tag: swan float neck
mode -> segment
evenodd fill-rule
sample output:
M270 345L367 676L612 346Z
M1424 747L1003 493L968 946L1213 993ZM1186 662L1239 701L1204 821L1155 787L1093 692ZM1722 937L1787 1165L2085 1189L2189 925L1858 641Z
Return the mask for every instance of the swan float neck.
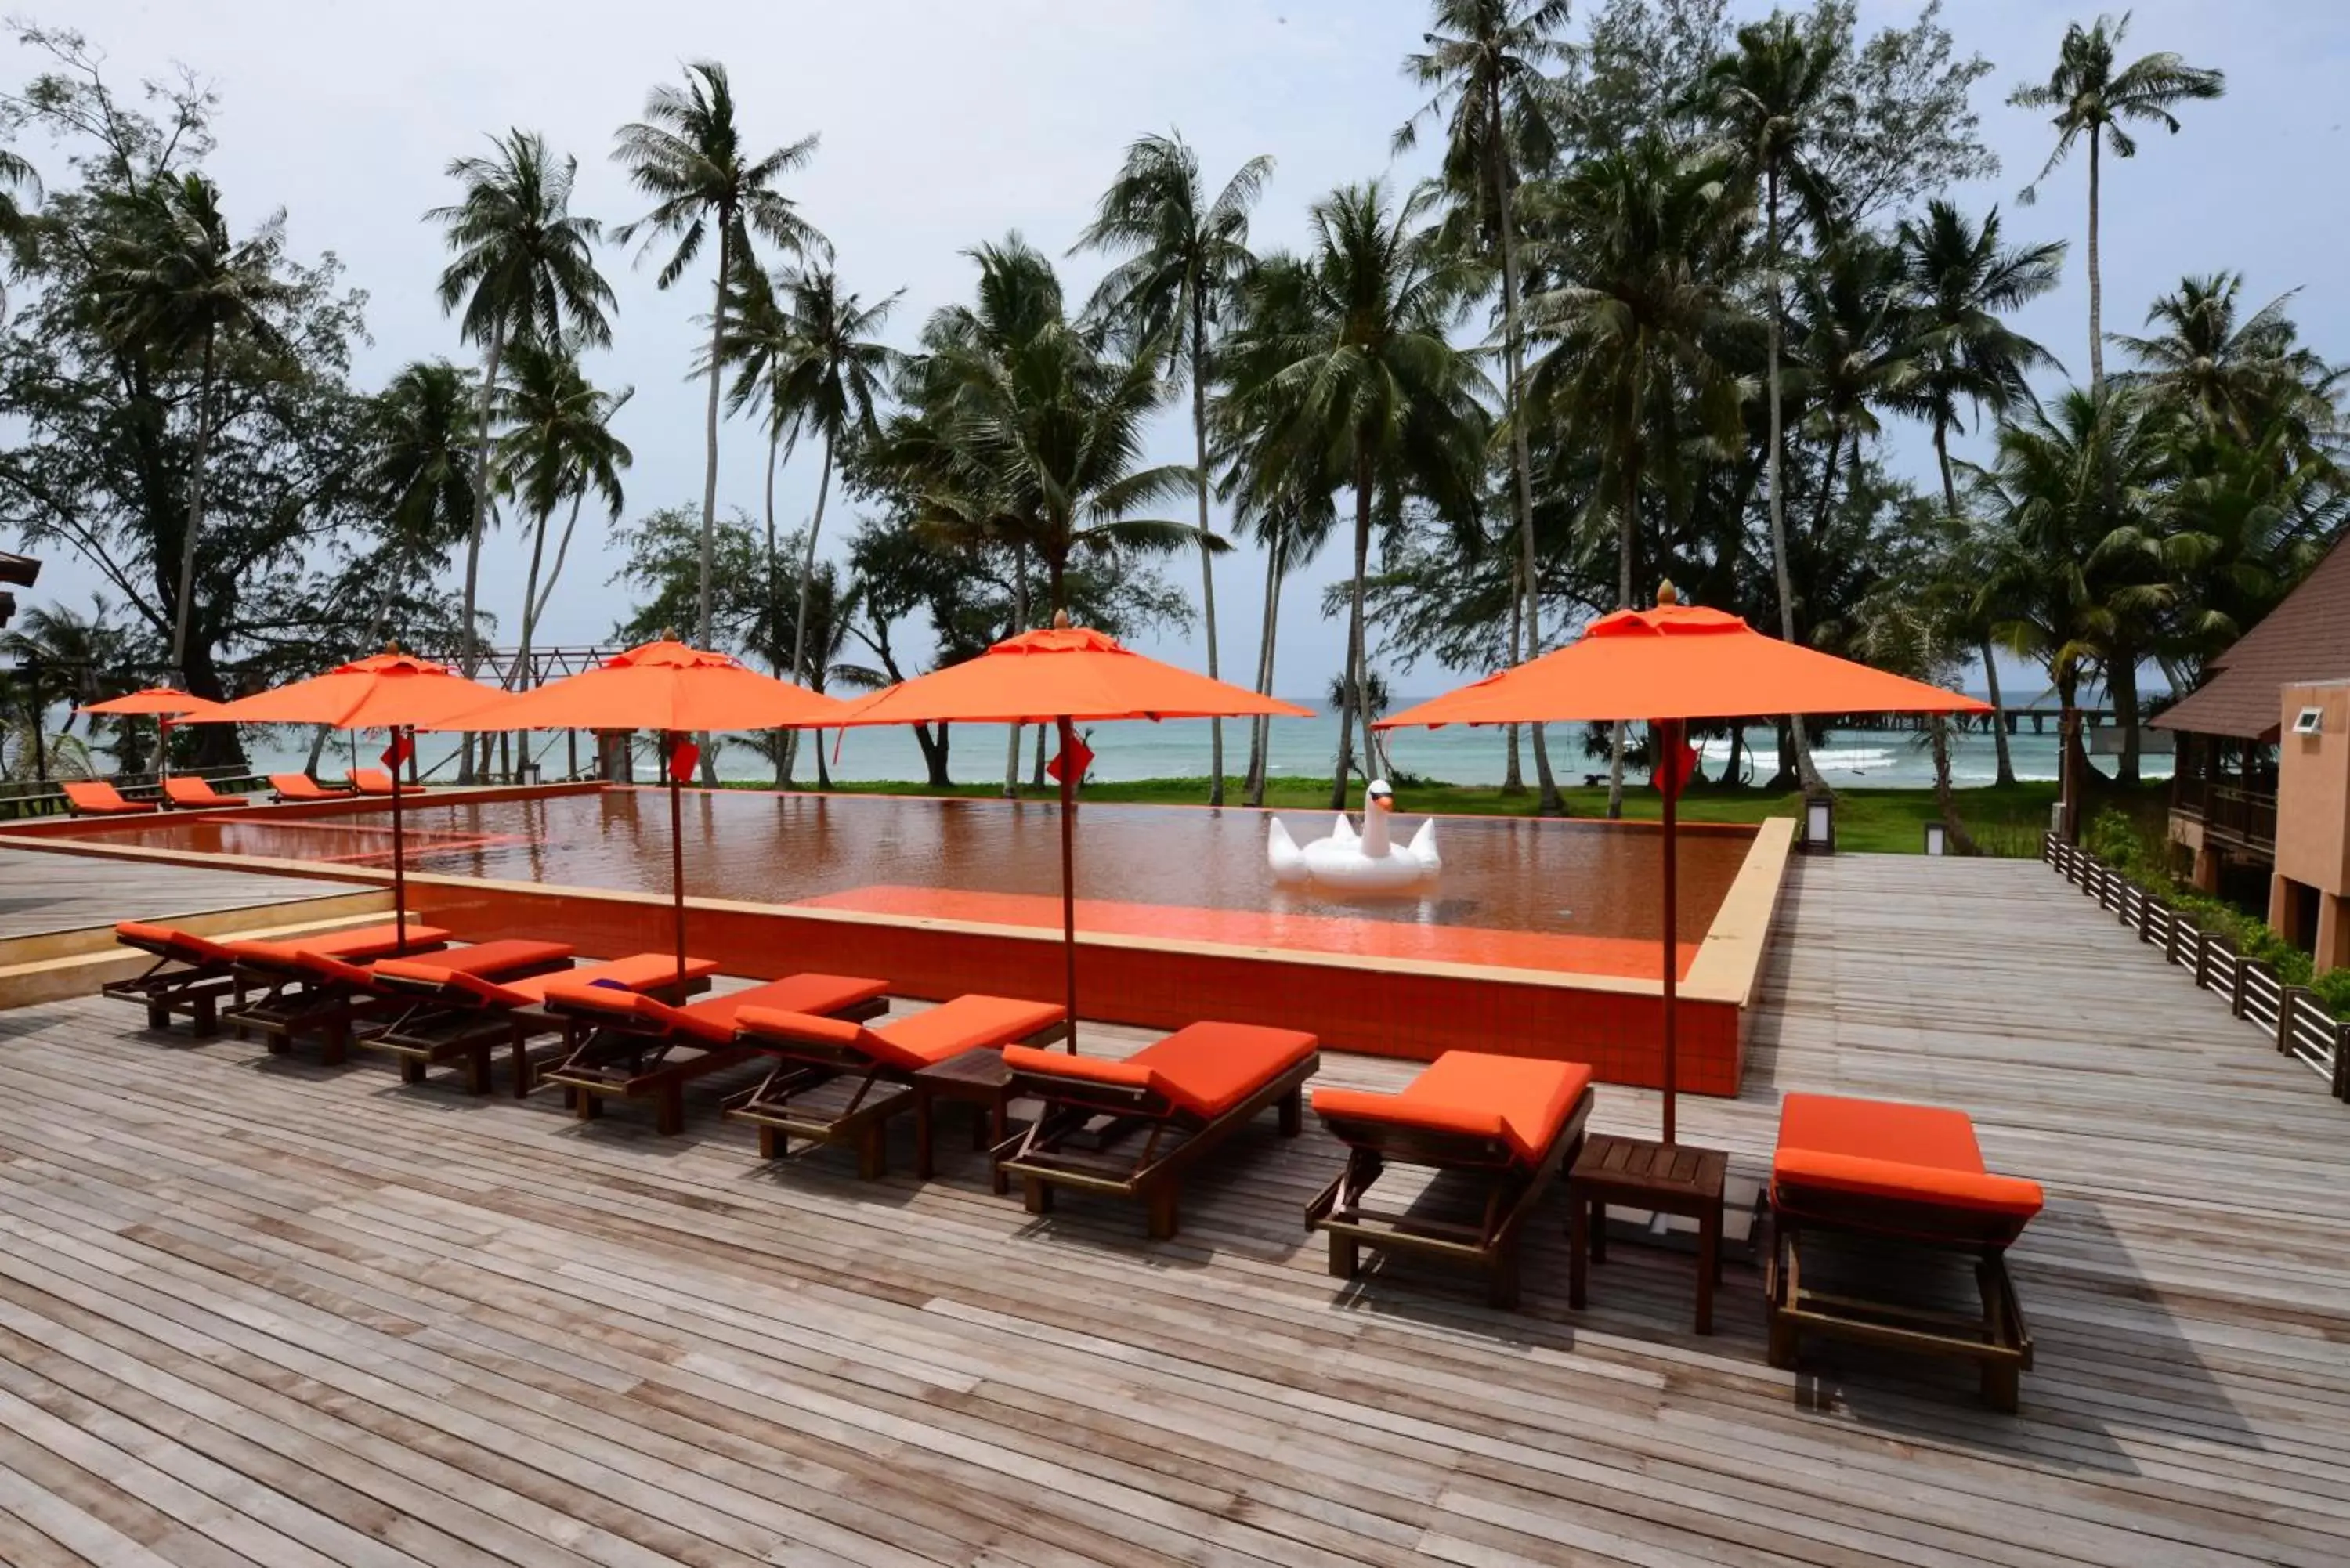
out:
M1385 780L1376 780L1367 791L1362 830L1359 836L1343 812L1336 815L1329 836L1300 846L1277 817L1271 821L1268 833L1268 862L1275 880L1285 885L1306 884L1338 891L1402 892L1434 877L1440 869L1432 818L1424 822L1409 845L1398 848L1391 840L1389 817L1393 808L1392 790Z

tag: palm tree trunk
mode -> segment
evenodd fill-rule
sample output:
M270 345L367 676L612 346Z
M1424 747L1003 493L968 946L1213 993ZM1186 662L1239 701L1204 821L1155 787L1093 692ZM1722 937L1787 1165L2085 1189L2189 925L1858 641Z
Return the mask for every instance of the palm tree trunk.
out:
M1016 563L1014 591L1014 635L1029 628L1029 589L1025 552L1019 552ZM1003 791L1005 799L1017 799L1019 792L1019 760L1023 726L1016 723L1010 725Z
M1347 801L1353 754L1353 722L1361 691L1363 626L1372 506L1370 463L1367 455L1357 459L1355 479L1357 514L1349 604L1349 621L1345 679L1341 684L1338 744L1335 765L1332 810L1343 810Z
M1778 213L1778 171L1775 161L1766 171L1766 249L1770 261L1770 302L1766 335L1769 416L1769 477L1771 529L1783 639L1791 643L1796 641L1794 605L1783 504L1783 450L1781 345L1783 305L1781 286L1782 258ZM1800 721L1790 720L1799 784L1807 794L1825 791L1810 753L1808 736Z
M2117 649L2106 675L2108 692L2114 707L2115 722L2121 732L2120 749L2116 757L2114 779L2119 784L2135 785L2140 782L2140 742L2138 732L2139 708L2137 656L2133 649Z
M773 618L776 607L776 550L775 490L780 446L781 427L771 427L764 493L764 612L767 619L766 640L771 650L775 647ZM797 732L781 730L775 732L775 786L780 789L790 787L795 753ZM785 678L779 660L771 663L771 672L779 678Z
M1262 695L1271 695L1281 577L1282 544L1278 537L1267 545L1264 598L1259 655L1254 690ZM1260 715L1251 720L1251 745L1244 788L1244 804L1252 807L1262 806L1265 778L1265 751L1269 737L1269 718Z
M193 455L189 511L184 534L177 593L172 656L173 671L183 682L186 679L184 661L190 639L193 578L203 512L206 464L211 428L211 404L216 343L214 328L206 327L199 386L197 431Z
M474 512L468 541L460 633L462 672L471 680L480 666L476 622L480 556L485 533L490 493L489 474L493 431L494 391L505 339L505 325L502 317L494 327L486 356L477 413L478 427L474 471ZM472 784L474 774L474 739L469 735L461 738L459 784Z
M1630 608L1634 601L1634 568L1639 484L1638 446L1637 437L1627 444L1625 461L1625 492L1619 515L1619 608ZM1622 816L1627 726L1620 719L1612 725L1609 792L1607 815L1611 821ZM1636 359L1631 400L1632 417L1637 422L1639 404L1638 375Z
M1209 466L1205 431L1205 382L1208 375L1205 312L1197 289L1192 289L1192 402L1197 473L1198 520L1202 577L1202 608L1208 674L1211 680L1221 679L1212 560L1209 541ZM1222 718L1211 719L1211 783L1208 804L1215 807L1224 804L1224 738Z
M1946 715L1935 714L1928 719L1935 778L1934 787L1938 811L1943 823L1950 847L1960 856L1973 857L1981 853L1960 820L1952 782L1950 742L1950 722Z
M834 464L835 445L832 432L827 431L819 490L806 544L797 591L797 605L791 669L785 679L815 688L817 684L806 670L807 630L810 612L813 570L816 564L818 535L823 521ZM786 739L785 778L788 782L791 761L796 751L796 732Z
M1504 796L1524 794L1521 760L1519 725L1512 724L1505 727L1505 772L1501 792ZM1524 599L1518 587L1523 581L1523 569L1513 568L1511 619L1507 657L1508 664L1513 667L1521 661L1521 653Z
M2098 128L2093 126L2088 147L2089 195L2086 253L2089 292L2091 389L2093 395L2102 391L2105 376L2102 351L2102 292L2098 228L2100 185L2100 172Z
M1517 261L1509 169L1498 152L1488 160L1492 174L1503 274L1505 337L1506 417L1511 430L1514 504L1521 545L1520 586L1524 616L1525 648L1530 658L1541 652L1538 562L1531 501L1531 467L1528 442L1521 410L1523 348L1519 308ZM1549 761L1543 725L1530 726L1537 779L1539 813L1549 816L1563 814L1564 805ZM1489 95L1489 147L1499 150L1502 132L1499 95Z
M715 501L719 467L720 395L727 283L730 263L731 225L722 219L718 225L719 238L705 419L705 468L697 604L697 646L709 649L712 641L712 579L713 571ZM701 778L705 786L716 784L715 752L706 732L696 737L701 754Z
M515 690L527 690L532 673L531 658L540 574L551 513L542 513L536 521L532 550L526 578L520 628L519 649L515 667L516 678ZM525 763L528 758L528 734L526 731L514 733L518 756Z
M1992 710L1991 723L1996 756L1996 784L2003 787L2015 784L2006 721L1991 638L1986 634L1979 643L1987 692ZM1955 519L1960 515L1947 441L1948 422L1939 418L1934 421L1934 441L1948 515Z

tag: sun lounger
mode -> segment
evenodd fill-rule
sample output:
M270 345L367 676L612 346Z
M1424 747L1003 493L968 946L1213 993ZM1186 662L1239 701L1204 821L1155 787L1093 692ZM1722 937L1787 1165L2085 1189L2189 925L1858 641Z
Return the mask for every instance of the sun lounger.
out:
M1003 1171L1021 1181L1025 1207L1034 1213L1049 1212L1058 1187L1130 1199L1145 1204L1149 1236L1163 1240L1177 1233L1181 1177L1268 1106L1277 1106L1282 1136L1295 1136L1302 1127L1302 1087L1318 1068L1318 1039L1309 1033L1205 1021L1191 1024L1122 1061L1013 1046L1003 1054L1017 1095L1040 1099L1045 1108L1036 1121L998 1152Z
M61 781L59 787L66 796L69 810L75 816L118 816L154 813L161 808L156 802L133 802L123 797L112 784L102 781Z
M971 1051L1050 1044L1067 1033L1063 1006L981 994L967 994L873 1028L854 1020L824 1017L767 1004L743 1007L737 1017L736 1042L775 1055L777 1064L764 1082L727 1102L726 1114L759 1126L762 1158L777 1159L788 1155L790 1138L852 1147L858 1151L859 1175L870 1179L885 1174L888 1119L912 1104L911 1075Z
M166 805L176 809L217 809L244 807L252 804L244 796L219 793L206 779L195 776L172 775L161 780L161 788Z
M1431 1255L1486 1271L1492 1304L1513 1308L1518 1299L1518 1251L1523 1223L1550 1183L1572 1162L1595 1102L1591 1070L1587 1065L1457 1051L1443 1053L1399 1094L1317 1088L1311 1104L1327 1130L1349 1149L1346 1169L1305 1210L1306 1227L1329 1234L1329 1272L1353 1279L1365 1247ZM1382 1210L1365 1201L1371 1189L1389 1163L1423 1167L1460 1178L1457 1209L1433 1188L1408 1210Z
M606 1099L650 1099L659 1133L671 1136L682 1128L682 1087L699 1078L754 1059L758 1053L735 1039L739 1014L747 1006L862 1020L882 1012L887 982L879 980L814 973L795 975L679 1007L618 987L579 983L574 976L547 987L546 1004L565 1020L565 1057L537 1076L537 1085L555 1084L565 1088L567 1103L581 1120L598 1116Z
M116 927L117 942L152 954L157 961L139 975L104 984L100 993L144 1006L150 1028L166 1029L176 1012L188 1014L194 1035L204 1038L216 1032L220 1000L241 1005L248 984L235 973L236 957L228 945L201 935L157 923L125 921ZM400 932L390 923L304 936L298 942L311 950L354 962L368 961L400 950ZM446 946L450 932L411 921L407 931L406 950L412 954L427 954Z
M381 1021L401 1002L367 967L296 942L228 942L237 977L260 992L222 1016L240 1036L258 1032L271 1054L284 1054L300 1040L317 1039L326 1064L341 1064L358 1027ZM564 944L510 939L445 950L409 961L489 980L517 979L567 966L572 950Z
M395 793L393 777L388 772L377 769L351 769L348 774L350 789L359 795L373 797L389 797ZM402 783L397 792L403 796L420 794L426 792L420 784Z
M299 773L280 773L267 775L274 800L278 803L336 801L351 799L353 791L346 787L324 785Z
M1958 1110L1820 1095L1791 1094L1784 1097L1769 1192L1774 1239L1766 1283L1771 1364L1794 1367L1804 1333L1818 1333L1978 1363L1983 1402L2007 1413L2017 1408L2021 1372L2032 1366L2033 1345L2004 1263L2004 1252L2043 1206L2043 1191L2034 1181L1987 1173L1970 1117ZM1950 1312L1918 1302L1910 1287L1952 1256L1972 1260L1980 1312ZM1901 1290L1872 1289L1840 1277L1825 1289L1829 1262L1870 1264L1869 1272ZM1806 1238L1816 1233L1866 1255L1806 1262Z
M644 953L577 968L564 967L536 976L497 981L403 960L383 960L370 968L379 985L404 1004L380 1030L372 1033L360 1044L399 1057L403 1082L421 1082L430 1067L463 1062L467 1089L477 1096L488 1090L494 1050L504 1044L511 1054L513 1095L524 1097L533 1085L532 1040L562 1033L566 1020L546 1006L546 987L556 983L621 987L674 1004L706 988L717 966L708 960L689 959L682 971L669 953Z

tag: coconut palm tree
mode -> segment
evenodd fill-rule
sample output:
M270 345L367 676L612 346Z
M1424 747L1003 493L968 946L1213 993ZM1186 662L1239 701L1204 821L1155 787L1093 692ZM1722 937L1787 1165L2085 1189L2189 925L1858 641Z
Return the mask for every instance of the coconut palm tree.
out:
M1398 152L1414 146L1421 121L1444 121L1445 147L1441 171L1483 254L1498 264L1503 333L1503 420L1510 438L1511 497L1521 552L1520 577L1527 657L1542 652L1531 462L1523 405L1525 349L1521 307L1523 279L1515 205L1523 169L1546 169L1557 156L1558 139L1550 110L1555 85L1544 70L1566 59L1567 0L1431 0L1431 30L1422 36L1426 51L1406 57L1404 73L1434 96L1394 137ZM1538 784L1538 811L1552 815L1563 809L1540 724L1531 728Z
M362 485L384 518L384 532L397 558L395 569L388 571L369 642L383 638L396 585L416 562L439 558L467 536L477 514L473 459L476 412L458 367L444 358L410 363L371 400L364 415Z
M214 426L213 393L221 351L232 340L242 340L266 356L280 357L288 348L276 317L294 292L276 274L284 242L284 213L274 213L244 242L231 238L216 185L200 173L190 172L159 182L139 199L124 234L110 245L93 285L109 337L168 357L196 361L195 427L173 619L172 666L184 677L198 543L203 526L209 448Z
M615 296L592 257L601 224L569 210L577 174L577 158L556 159L539 134L514 129L493 140L492 155L452 159L445 172L462 187L460 200L425 214L444 226L446 244L456 254L439 277L438 295L444 312L461 311L461 337L484 351L475 435L474 511L467 548L463 605L463 668L470 677L478 666L477 611L480 555L494 489L490 471L494 427L493 417L504 357L517 340L608 345ZM460 774L470 777L471 747L463 753Z
M602 502L610 521L618 521L625 500L621 474L633 462L631 450L612 432L611 421L632 395L632 389L607 393L589 383L578 364L576 342L549 343L535 338L516 342L511 352L509 379L497 410L499 425L497 473L502 487L533 521L532 546L520 620L518 671L527 680L535 631L560 579L583 502L592 493ZM567 503L568 514L550 566L545 562L552 516Z
M1947 514L1955 519L1960 511L1948 438L1967 413L2002 415L2031 396L2026 378L2029 371L2056 363L2043 347L2010 327L2001 317L2057 286L2064 247L2062 241L2011 248L2002 244L2000 215L1995 206L1978 225L1949 201L1935 199L1921 218L1902 220L1898 238L1912 298L1915 381L1911 409L1929 422ZM2011 784L2014 778L1990 627L1979 626L1976 639L1991 706L1999 784Z
M716 250L709 357L702 529L697 612L697 639L705 647L711 639L712 570L715 526L721 388L727 328L728 286L737 269L754 266L754 240L763 238L791 256L828 257L830 245L776 186L781 178L806 166L818 145L815 135L755 157L745 149L727 71L714 61L688 65L684 86L659 86L649 94L642 119L620 127L613 154L639 192L655 203L648 213L615 231L623 244L643 238L639 260L664 238L674 243L656 276L664 290L681 279L714 232Z
M1347 661L1350 692L1366 689L1365 590L1374 516L1399 514L1406 496L1422 496L1450 516L1473 510L1492 426L1480 395L1487 388L1473 361L1450 340L1477 290L1476 267L1431 223L1440 192L1425 186L1397 201L1381 180L1342 186L1314 204L1309 216L1312 245L1303 258L1261 271L1263 300L1240 358L1248 376L1234 390L1235 416L1263 430L1269 457L1340 472L1354 493L1355 514ZM1345 805L1358 720L1365 760L1373 756L1367 717L1343 702L1332 795L1334 810Z
M1684 104L1714 126L1736 171L1760 186L1763 210L1766 280L1767 481L1774 572L1783 639L1795 639L1794 595L1783 506L1784 409L1782 362L1785 306L1783 196L1793 196L1800 213L1820 227L1828 222L1835 201L1820 171L1818 138L1825 123L1849 102L1836 81L1844 62L1842 39L1832 27L1807 27L1793 16L1778 15L1739 29L1736 48L1714 61ZM1824 791L1801 721L1790 722L1799 780L1807 793Z
M812 685L817 671L808 659L805 636L817 621L807 600L816 585L817 544L839 453L847 446L878 435L877 410L898 367L899 354L878 339L903 291L897 291L868 306L855 293L843 292L834 272L820 269L792 271L776 279L794 351L771 367L766 381L771 420L786 422L785 454L801 431L811 431L823 440L819 489L803 549L789 678ZM798 732L785 732L780 784L789 785Z
M2298 341L2297 328L2284 311L2292 293L2278 296L2247 317L2241 312L2241 274L2224 272L2184 278L2177 290L2158 296L2147 312L2146 325L2161 329L2145 337L2113 334L2110 340L2131 354L2137 366L2116 379L2149 388L2194 424L2245 444L2257 444L2279 431L2304 455L2340 435L2334 388L2338 374Z
M1194 438L1198 528L1201 544L1203 626L1210 678L1221 679L1209 510L1208 387L1214 374L1211 339L1214 327L1232 309L1255 262L1247 246L1248 216L1273 169L1273 159L1262 155L1245 161L1211 201L1201 182L1196 152L1178 134L1143 137L1129 146L1123 164L1072 252L1090 249L1125 257L1100 283L1087 309L1138 341L1160 343L1159 359L1170 377L1190 382ZM1211 721L1211 805L1222 805L1224 785L1222 720Z
M1615 521L1618 607L1634 604L1640 514L1646 494L1684 485L1680 466L1704 442L1724 449L1742 440L1741 410L1748 389L1721 356L1725 337L1751 325L1731 296L1725 256L1736 233L1739 201L1721 159L1687 161L1654 137L1584 162L1551 196L1539 218L1544 233L1538 270L1547 281L1527 302L1536 356L1528 376L1529 408L1565 422L1599 458L1588 495L1586 522ZM1625 735L1619 723L1611 748L1610 815L1621 815Z
M2101 15L2089 28L2070 25L2060 45L2058 62L2045 83L2020 86L2009 96L2010 105L2051 110L2057 140L2042 171L2019 197L2026 205L2036 200L2037 185L2055 171L2079 141L2086 140L2088 161L2087 244L2091 390L2101 389L2105 381L2099 241L2101 147L2121 159L2135 156L2137 144L2125 128L2126 122L2159 125L2175 135L2181 128L2172 110L2190 100L2214 100L2225 93L2225 77L2220 70L2190 66L2177 53L2158 51L2116 70L2116 53L2126 34L2130 18L2126 13L2117 21Z
M1909 407L1919 392L1918 346L1910 334L1914 321L1903 254L1868 234L1840 235L1799 280L1794 294L1791 356L1798 368L1808 404L1803 433L1825 442L1824 462L1811 538L1824 538L1843 453L1848 443L1856 466L1865 441L1882 433L1877 410Z

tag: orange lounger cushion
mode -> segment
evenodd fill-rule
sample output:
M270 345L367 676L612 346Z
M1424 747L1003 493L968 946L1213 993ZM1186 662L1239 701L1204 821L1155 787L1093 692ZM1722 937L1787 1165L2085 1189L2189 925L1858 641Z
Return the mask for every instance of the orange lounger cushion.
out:
M207 781L199 777L169 776L161 781L162 792L173 805L184 808L209 808L241 807L251 804L241 796L220 794Z
M1519 1160L1539 1164L1593 1080L1588 1065L1451 1050L1441 1054L1399 1094L1382 1094L1334 1088L1315 1090L1311 1101L1317 1114L1332 1117L1349 1117L1503 1141Z
M976 1049L1008 1046L1062 1023L1066 1015L1061 1006L972 992L878 1027L810 1015L811 1009L777 1009L771 1004L743 1010L738 1023L744 1044L799 1042L859 1051L883 1066L911 1073Z
M191 964L231 962L233 956L225 947L209 938L156 923L127 920L116 924L117 941L165 958Z
M1779 1202L1789 1187L2030 1219L2044 1206L2043 1189L2032 1180L1987 1173L1970 1117L1953 1109L1822 1095L1791 1094L1784 1097L1779 1139L1773 1165L1773 1198Z
M575 950L569 944L525 939L504 939L422 956L382 961L401 965L407 972L460 973L493 980L517 971L552 965L569 959ZM291 944L307 950L317 950L313 943L300 941Z
M59 785L76 814L90 815L117 815L149 813L160 809L154 803L132 802L123 797L112 784L100 781L66 781Z
M290 801L338 800L348 798L350 791L320 785L304 774L293 773L267 774L267 779L274 792L282 799Z
M1235 1106L1318 1049L1318 1037L1303 1032L1217 1022L1191 1023L1120 1063L1017 1046L1005 1049L1006 1064L1038 1076L1056 1075L1152 1090L1180 1109L1209 1120Z
M400 949L399 929L390 923L273 941L244 940L225 943L178 929L147 922L123 921L116 927L119 941L189 963L223 962L248 956L255 961L279 961L282 954L296 949L351 961L366 961L395 953ZM434 949L450 940L448 930L411 922L407 930L408 947Z
M389 796L395 793L394 780L387 771L374 769L354 769L348 775L353 788L359 794L371 796ZM398 793L406 795L424 793L422 786L411 784L402 784L398 786Z
M546 1002L549 987L594 985L650 990L677 981L704 979L717 971L713 961L688 958L681 974L671 955L648 953L517 979L503 981L435 966L430 959L387 959L373 965L375 974L413 989L436 988L450 1001L463 999L485 1007L508 1010L538 1006Z
M827 1013L876 999L887 992L886 981L806 972L678 1007L636 992L601 983L579 984L576 975L556 977L565 983L548 988L547 1001L557 1007L627 1020L713 1044L733 1044L739 1015L745 1008L783 1008L793 1012Z

